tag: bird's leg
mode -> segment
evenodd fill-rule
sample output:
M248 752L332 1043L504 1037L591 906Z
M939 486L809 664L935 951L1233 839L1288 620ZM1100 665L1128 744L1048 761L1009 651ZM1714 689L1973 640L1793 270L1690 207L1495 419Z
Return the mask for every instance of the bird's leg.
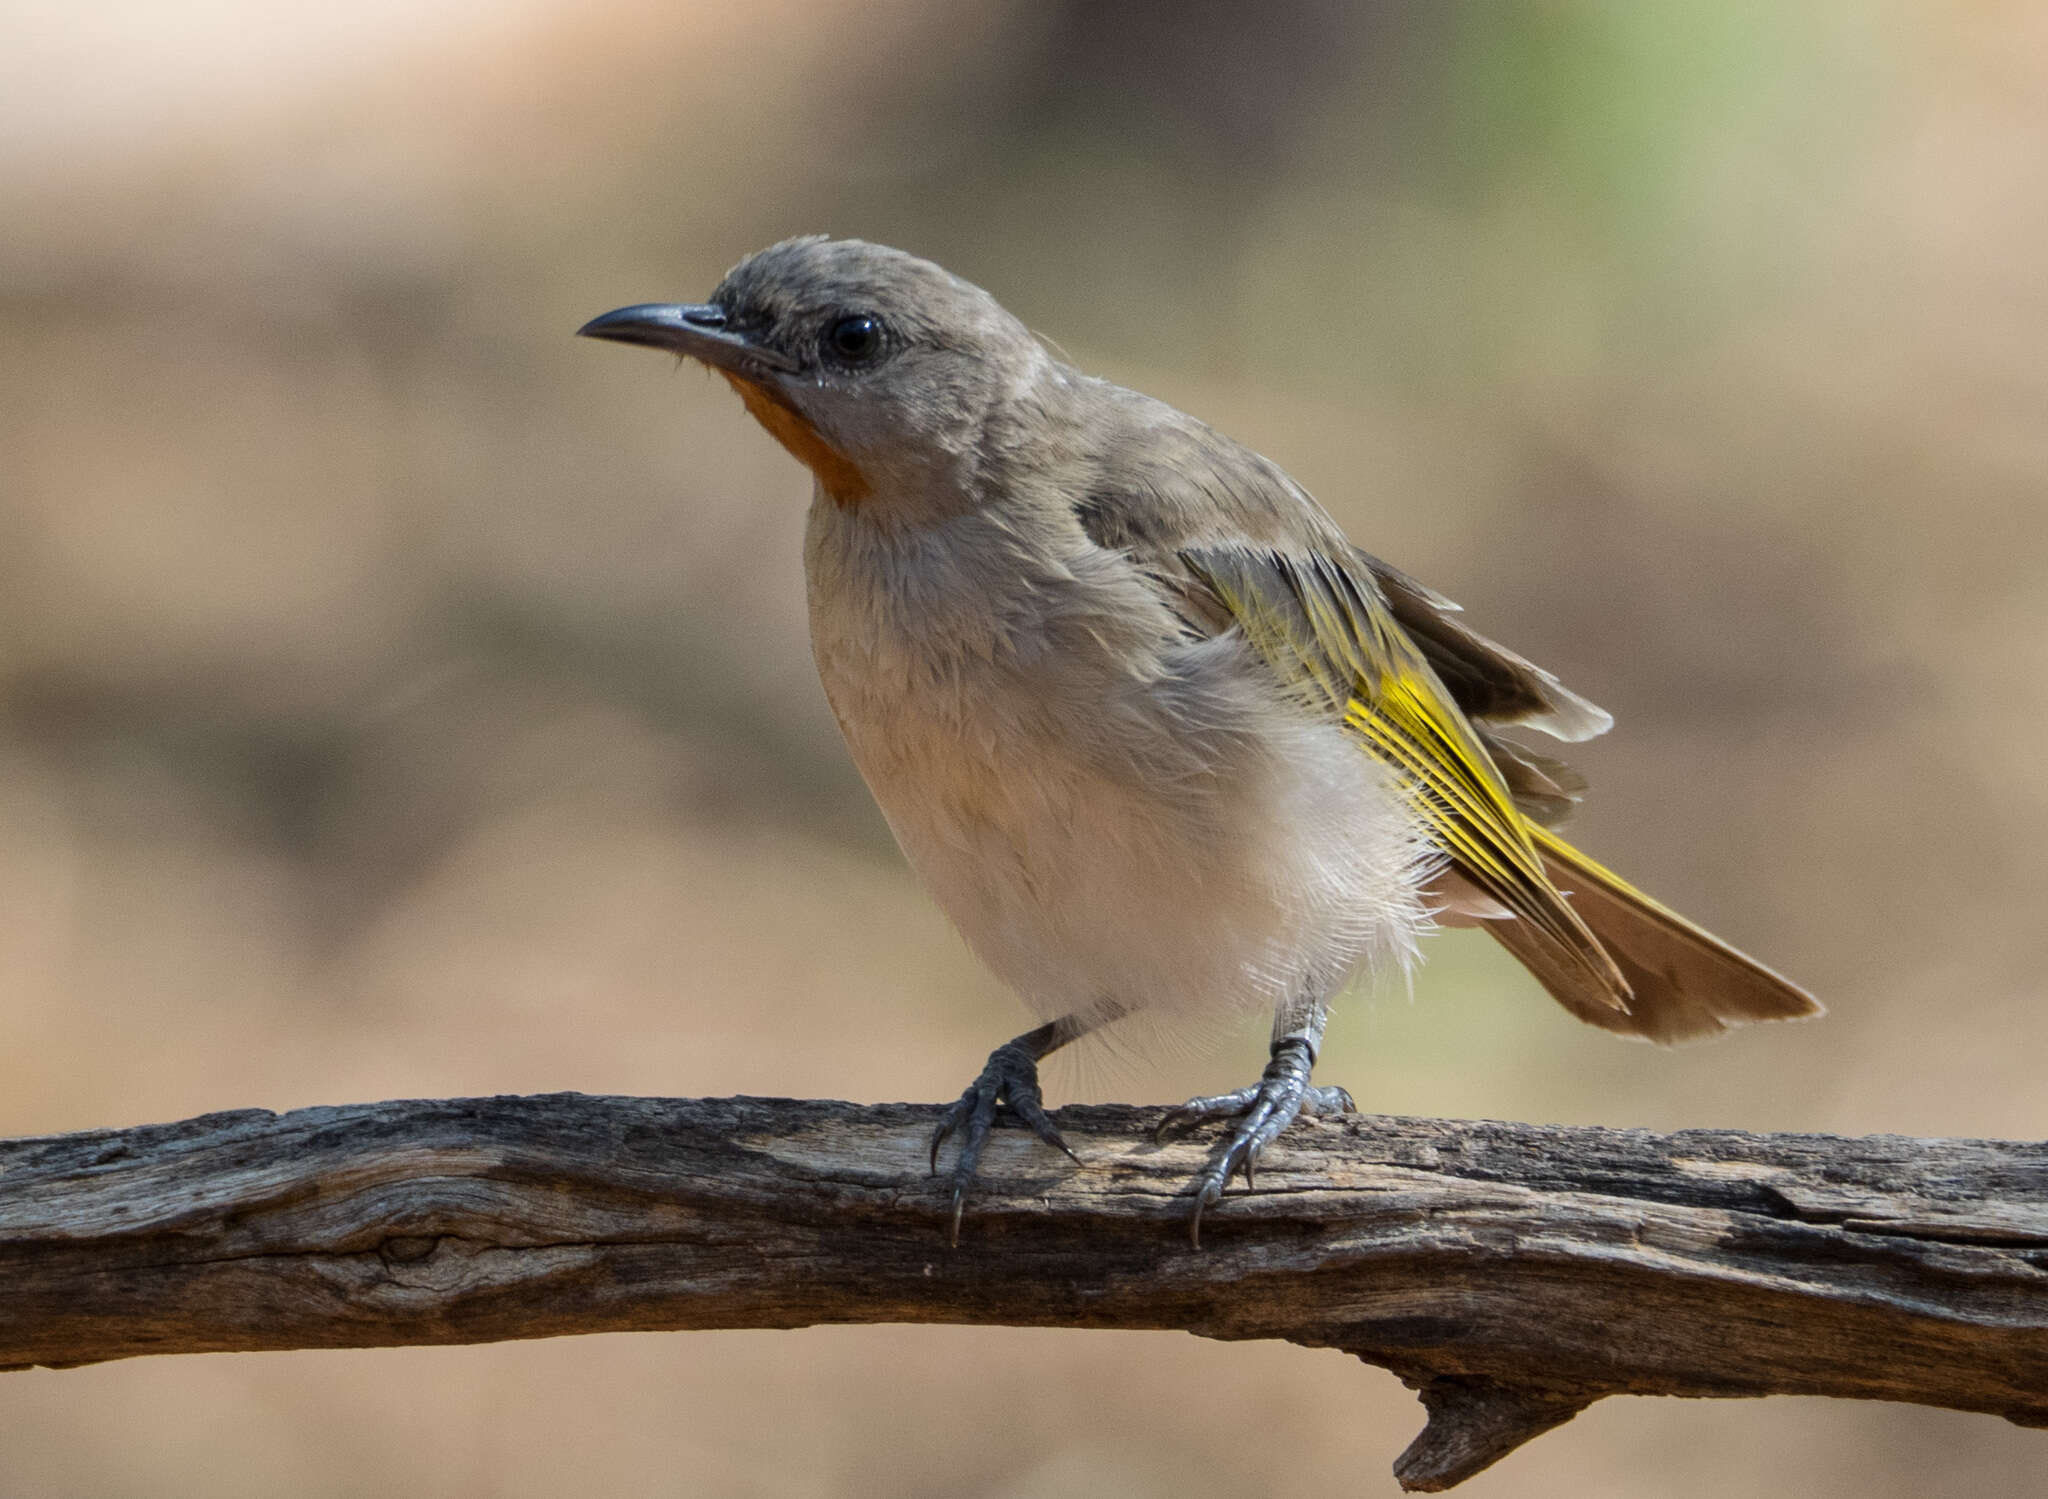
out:
M1238 1121L1223 1152L1197 1180L1195 1204L1190 1223L1190 1244L1199 1249L1199 1232L1205 1209L1219 1200L1230 1178L1241 1168L1250 1188L1257 1154L1302 1113L1313 1115L1353 1112L1357 1106L1343 1087L1315 1087L1309 1082L1327 1021L1327 1005L1319 1001L1301 1008L1283 1010L1276 1015L1270 1060L1257 1084L1229 1093L1193 1099L1168 1113L1157 1129L1157 1137L1212 1118L1232 1118Z
M948 1241L956 1247L966 1196L975 1179L984 1146L1002 1108L1006 1108L1043 1141L1078 1161L1043 1107L1036 1064L1052 1052L1121 1016L1122 1009L1104 1007L1062 1017L995 1048L979 1075L942 1117L931 1140L931 1170L936 1173L940 1145L957 1130L961 1137L959 1153L951 1175L953 1208Z

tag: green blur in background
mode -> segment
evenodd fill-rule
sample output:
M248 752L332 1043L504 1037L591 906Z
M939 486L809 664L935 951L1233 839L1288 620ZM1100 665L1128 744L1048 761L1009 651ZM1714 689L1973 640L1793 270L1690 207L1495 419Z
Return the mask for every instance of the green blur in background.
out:
M372 0L321 8L220 0L0 3L0 1132L20 1134L171 1119L214 1109L541 1090L944 1100L1024 1018L917 891L842 751L807 658L798 545L809 482L712 380L570 337L586 317L628 301L701 298L746 250L810 230L900 243L983 284L1086 368L1164 396L1281 461L1369 548L1465 602L1473 621L1615 712L1614 734L1573 754L1595 783L1575 841L1823 996L1829 1018L1663 1053L1576 1026L1482 936L1440 936L1420 977L1342 1005L1320 1074L1378 1110L1539 1120L2032 1137L2048 1132L2048 761L2048 10L2022 3L949 3ZM0 1377L0 1495L985 1495L1013 1499L1394 1491L1386 1466L1421 1418L1394 1380L1335 1354L1158 1335L849 1327L788 1333L608 1337L463 1349L190 1357ZM1497 1496L1998 1496L2048 1493L2048 1436L1924 1409L1775 1402L1606 1402L1468 1486ZM1224 1048L1145 1060L1103 1048L1050 1073L1053 1097L1169 1102L1255 1074L1265 1041L1256 1026Z

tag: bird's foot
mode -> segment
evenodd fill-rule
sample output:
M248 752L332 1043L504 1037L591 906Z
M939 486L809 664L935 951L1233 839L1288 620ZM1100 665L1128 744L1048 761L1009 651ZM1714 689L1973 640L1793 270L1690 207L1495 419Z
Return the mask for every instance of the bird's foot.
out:
M1156 1139L1212 1118L1235 1118L1238 1122L1224 1151L1197 1180L1196 1200L1190 1223L1190 1243L1198 1249L1201 1222L1207 1207L1218 1201L1232 1176L1242 1169L1248 1189L1253 1185L1256 1156L1300 1114L1316 1115L1355 1112L1356 1104L1343 1087L1320 1087L1309 1084L1315 1056L1308 1042L1300 1037L1286 1037L1275 1043L1271 1058L1259 1083L1225 1094L1195 1098L1168 1113L1157 1128Z
M942 1117L931 1140L931 1170L936 1175L940 1145L956 1131L961 1135L959 1153L951 1175L951 1217L948 1243L957 1248L965 1198L976 1177L979 1160L1000 1108L1006 1109L1045 1142L1079 1162L1044 1109L1037 1071L1037 1058L1016 1040L994 1050L981 1073Z

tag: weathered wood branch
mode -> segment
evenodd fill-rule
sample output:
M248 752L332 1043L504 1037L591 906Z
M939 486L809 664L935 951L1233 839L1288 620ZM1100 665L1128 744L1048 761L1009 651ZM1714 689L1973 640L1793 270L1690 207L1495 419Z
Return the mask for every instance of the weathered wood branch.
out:
M2048 1146L2005 1142L1628 1131L1366 1117L1300 1123L1268 1152L1253 1192L1228 1195L1191 1251L1184 1232L1189 1181L1213 1141L1152 1144L1157 1111L1112 1107L1061 1110L1080 1168L1016 1130L992 1141L960 1248L946 1247L946 1194L922 1169L935 1108L762 1100L669 1100L558 1095L214 1114L179 1124L0 1142L0 1366L73 1365L150 1353L472 1342L589 1332L903 1321L1161 1329L1342 1348L1390 1369L1421 1392L1429 1423L1395 1468L1407 1488L1447 1488L1606 1394L1750 1396L1781 1392L1913 1401L2048 1426Z

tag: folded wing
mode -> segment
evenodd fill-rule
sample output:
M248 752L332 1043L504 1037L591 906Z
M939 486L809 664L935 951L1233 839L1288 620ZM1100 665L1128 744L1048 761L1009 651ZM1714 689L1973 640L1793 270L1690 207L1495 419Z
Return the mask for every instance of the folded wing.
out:
M1130 554L1169 596L1193 629L1237 629L1313 711L1335 715L1409 787L1456 880L1481 893L1504 917L1482 922L1573 1015L1611 1031L1666 1042L1707 1035L1743 1022L1820 1014L1812 996L1631 886L1550 831L1580 799L1585 783L1568 767L1501 736L1500 729L1522 726L1573 742L1604 732L1612 718L1543 670L1465 626L1453 602L1385 563L1354 549L1316 503L1271 462L1169 408L1136 397L1127 441L1104 452L1101 474L1118 482L1091 487L1075 513L1091 541Z

